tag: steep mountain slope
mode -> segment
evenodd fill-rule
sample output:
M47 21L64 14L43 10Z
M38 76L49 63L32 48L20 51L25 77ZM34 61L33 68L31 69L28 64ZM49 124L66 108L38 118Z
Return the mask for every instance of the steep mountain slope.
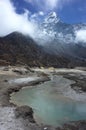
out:
M22 64L25 63L27 64L29 59L29 65L31 61L32 62L34 63L32 64L35 64L33 60L34 59L36 58L34 57L38 57L38 56L40 52L40 51L39 47L35 44L33 43L35 43L34 40L33 40L29 37L23 35L19 33L15 32L16 33L13 33L5 37L1 38L0 39L0 59L4 60L9 63L13 64L20 63Z
M20 64L28 64L30 66L53 66L64 67L62 66L66 67L68 65L69 61L67 58L61 56L57 56L52 54L50 54L44 51L42 47L36 44L35 41L28 36L25 36L19 33L15 32L16 33L9 34L8 36L1 38L0 39L0 65L5 65L9 64L13 65Z
M49 53L60 56L65 56L66 58L70 58L74 60L74 59L81 60L85 60L86 62L86 47L83 47L83 46L79 44L75 44L75 45L71 43L72 44L67 44L57 42L59 43L55 42L57 41L52 41L54 42L51 42L51 44L47 44L44 46L44 50L48 52L46 53Z

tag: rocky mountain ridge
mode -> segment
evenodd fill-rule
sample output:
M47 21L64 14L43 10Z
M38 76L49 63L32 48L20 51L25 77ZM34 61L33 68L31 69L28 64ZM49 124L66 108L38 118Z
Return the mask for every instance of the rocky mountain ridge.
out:
M16 32L10 34L5 37L0 38L0 65L14 65L18 64L23 65L28 65L32 67L35 66L39 67L41 66L45 66L47 67L52 66L57 67L55 66L61 67L65 66L65 68L68 64L69 60L67 58L59 56L48 54L48 53L44 51L42 47L38 45L37 44L33 39L28 36L26 36L20 33Z

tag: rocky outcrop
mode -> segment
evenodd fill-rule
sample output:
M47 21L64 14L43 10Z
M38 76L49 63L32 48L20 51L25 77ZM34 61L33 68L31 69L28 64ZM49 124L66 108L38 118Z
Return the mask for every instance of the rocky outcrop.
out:
M24 119L28 119L30 121L28 122L35 123L35 121L33 117L33 112L32 108L31 108L28 106L20 106L22 107L17 107L15 110L15 114L16 118L22 117Z

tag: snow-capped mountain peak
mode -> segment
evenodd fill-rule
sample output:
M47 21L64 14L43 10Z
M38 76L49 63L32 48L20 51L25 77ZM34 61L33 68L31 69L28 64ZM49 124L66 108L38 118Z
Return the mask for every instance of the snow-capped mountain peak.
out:
M85 39L86 35L86 24L69 24L62 22L56 13L57 12L52 12L48 14L49 15L45 17L43 21L44 22L40 24L39 28L40 28L38 33L37 34L38 38L37 36L37 42L41 42L40 41L39 39L43 39L41 40L43 44L46 43L53 43L53 41L57 42L58 43L63 43L67 44L65 43L69 44L67 43L72 44L70 43L74 44L78 44L79 42L83 44L84 46L84 41L86 45L86 41Z
M56 12L51 12L51 14L50 12L46 18L45 18L44 22L47 23L56 23L60 21L60 19L57 15Z

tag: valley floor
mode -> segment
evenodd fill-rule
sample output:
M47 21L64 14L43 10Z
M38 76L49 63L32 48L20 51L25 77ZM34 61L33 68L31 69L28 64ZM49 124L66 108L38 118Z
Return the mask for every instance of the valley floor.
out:
M69 84L65 84L65 81L61 80L58 80L58 86L60 85L60 81L62 81L65 87L66 89L67 87L68 93L64 89L63 91L64 95L69 97L74 100L85 101L86 101L86 68L65 69L61 69L47 68L48 69L40 68L33 68L31 69L27 67L13 67L10 66L6 67L0 67L0 130L86 130L86 121L71 122L70 124L63 124L65 125L61 128L54 128L50 126L42 125L38 125L34 119L33 114L33 112L31 108L26 106L19 107L15 105L10 102L10 95L11 93L19 91L22 87L33 86L34 86L43 82L45 82L53 78L53 75L57 75L58 77L58 79L62 77L62 79L68 79L70 80L70 84L71 85L67 86Z

